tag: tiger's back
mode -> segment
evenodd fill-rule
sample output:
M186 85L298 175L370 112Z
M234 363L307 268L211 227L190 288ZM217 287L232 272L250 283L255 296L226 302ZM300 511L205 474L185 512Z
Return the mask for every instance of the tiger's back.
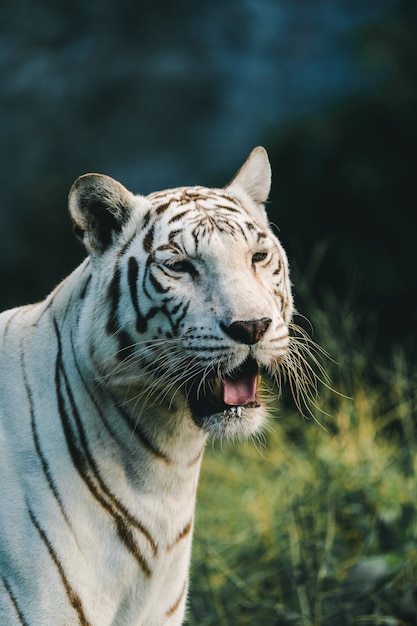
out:
M90 255L45 301L0 314L0 466L2 485L2 504L0 514L0 624L63 625L73 624L158 626L182 624L185 609L196 490L201 460L208 435L238 438L250 435L261 427L266 413L258 394L259 369L277 370L288 353L288 327L293 309L285 253L269 228L263 207L270 186L270 170L265 150L257 148L225 190L190 187L154 193L147 197L135 196L107 176L88 175L75 182L70 195L70 209L76 233Z

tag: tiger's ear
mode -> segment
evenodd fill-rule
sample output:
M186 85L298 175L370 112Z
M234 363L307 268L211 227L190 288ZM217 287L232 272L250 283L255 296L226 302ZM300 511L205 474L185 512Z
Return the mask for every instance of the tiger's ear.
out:
M73 222L75 235L83 242L89 253L94 254L101 253L113 243L131 217L135 207L135 196L122 185L110 177L99 174L86 174L76 180L69 193L69 210Z
M266 150L262 147L258 145L250 154L245 162L228 185L227 188L232 192L242 190L258 205L266 202L270 191L271 183L271 168Z

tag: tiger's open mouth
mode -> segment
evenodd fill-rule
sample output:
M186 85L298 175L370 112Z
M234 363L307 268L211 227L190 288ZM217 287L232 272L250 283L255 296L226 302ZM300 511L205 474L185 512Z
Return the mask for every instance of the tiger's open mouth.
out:
M194 382L190 390L189 397L190 406L194 416L198 419L222 412L239 417L243 408L256 408L260 406L257 397L257 391L260 378L258 363L249 356L241 365L222 377L206 381L202 385L201 381Z

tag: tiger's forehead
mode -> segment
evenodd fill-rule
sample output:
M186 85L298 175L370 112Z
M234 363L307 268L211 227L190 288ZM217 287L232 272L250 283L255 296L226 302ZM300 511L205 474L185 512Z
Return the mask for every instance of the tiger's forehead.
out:
M200 186L182 187L152 193L147 198L152 207L153 222L160 222L169 227L176 228L186 224L193 229L194 234L209 234L215 231L222 232L229 232L245 226L251 230L260 230L250 215L238 200L226 190Z
M180 187L151 193L147 197L157 215L163 214L171 209L178 210L179 208L212 212L224 208L228 210L242 210L242 208L234 197L225 190L222 189L208 188L201 186L193 186L191 187Z
M148 252L168 246L172 246L190 253L209 254L213 245L217 251L220 246L237 250L236 246L252 246L268 238L268 231L256 223L244 206L228 190L195 186L193 187L182 187L153 193L146 197L151 205L149 220L149 231L145 238L145 248Z

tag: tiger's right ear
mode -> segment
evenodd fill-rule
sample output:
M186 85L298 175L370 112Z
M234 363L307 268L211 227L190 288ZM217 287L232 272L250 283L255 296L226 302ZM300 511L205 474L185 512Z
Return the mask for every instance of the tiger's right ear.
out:
M268 200L271 184L271 168L266 150L263 147L259 146L253 149L245 162L228 185L226 187L231 193L240 196L244 193L243 203L245 197L250 199L252 203L246 205L247 211L265 227L269 226L264 204Z
M69 193L69 210L73 222L75 234L83 243L90 254L102 253L115 241L125 225L133 214L136 202L136 197L122 185L110 177L99 174L86 174L76 180Z

